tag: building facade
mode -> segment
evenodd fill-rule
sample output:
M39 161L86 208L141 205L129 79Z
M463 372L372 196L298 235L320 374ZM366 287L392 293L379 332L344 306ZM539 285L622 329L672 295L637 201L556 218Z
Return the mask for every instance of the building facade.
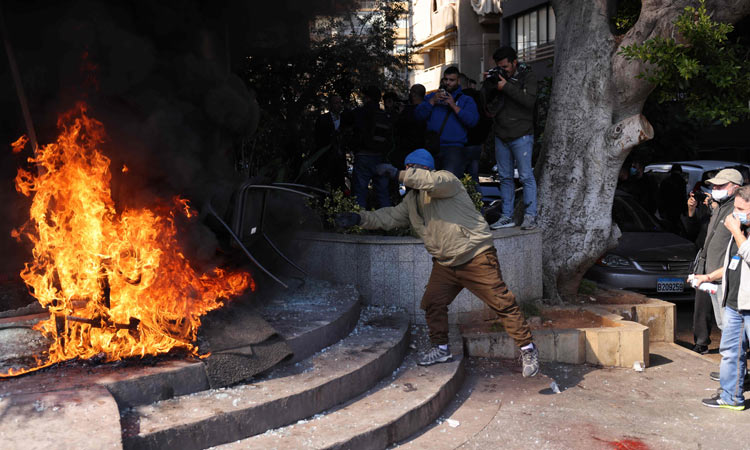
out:
M517 51L519 61L524 62L532 67L538 78L552 76L552 64L554 56L556 27L555 16L552 6L548 0L504 0L502 4L502 19L500 25L501 44L510 46Z
M414 66L408 77L409 84L422 83L430 92L439 88L442 72L449 66L454 65L471 79L482 81L482 73L494 65L491 58L492 53L500 44L500 0L412 0L410 11L411 39L414 52L412 59Z
M548 0L469 0L412 0L409 9L409 39L414 52L412 56L413 68L408 75L409 84L421 83L430 91L438 89L442 73L449 66L454 65L469 78L481 82L484 72L493 67L492 52L502 45L509 45L517 50L520 61L529 64L540 77L551 76L554 51L554 39L556 31L554 12Z

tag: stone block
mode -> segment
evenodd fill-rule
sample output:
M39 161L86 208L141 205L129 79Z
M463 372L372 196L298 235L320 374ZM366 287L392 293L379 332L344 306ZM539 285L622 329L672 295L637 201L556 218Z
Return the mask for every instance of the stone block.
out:
M539 351L539 357L541 361L555 361L556 349L556 333L552 330L540 329L532 332L534 342Z
M369 298L367 301L368 304L387 304L383 294L385 284L389 282L385 276L385 262L381 261L372 261L370 268L370 287Z
M464 338L466 353L470 356L478 357L499 358L511 359L517 357L517 349L514 341L506 332L494 332L492 333L486 333L465 335Z
M405 244L396 246L398 250L398 262L414 262L414 244Z
M399 306L410 310L413 304L414 288L414 266L413 262L400 262L398 270L398 296L397 303Z
M491 352L491 344L489 336L464 336L465 349L467 354L474 357L495 357Z
M387 260L386 253L387 255L387 247L389 246L383 245L371 245L371 250L370 257L373 262L382 262Z
M586 337L585 332L575 329L557 330L556 335L556 348L555 361L563 363L574 364L583 364L586 360Z
M620 356L619 367L632 367L634 362L639 361L643 362L647 368L649 364L649 328L641 326L634 326L630 327L624 327L619 331L620 339Z
M585 328L587 344L586 351L586 363L595 364L605 366L619 366L620 360L620 338L618 330L610 328Z
M667 302L661 302L660 300L658 304L649 303L649 304L635 306L636 312L637 322L645 326L649 327L650 342L674 342L675 326L675 305Z

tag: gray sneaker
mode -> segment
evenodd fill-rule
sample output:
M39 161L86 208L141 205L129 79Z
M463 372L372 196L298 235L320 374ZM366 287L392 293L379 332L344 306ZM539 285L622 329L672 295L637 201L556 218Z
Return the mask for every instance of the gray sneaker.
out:
M536 344L534 344L532 349L526 350L521 350L521 360L523 368L523 377L531 377L536 376L539 370L538 351Z
M748 391L750 391L750 372L745 375L743 383L743 390ZM720 372L710 372L709 376L712 381L720 382Z
M521 228L523 230L532 230L537 228L537 221L535 216L525 215L524 218Z
M452 360L452 356L449 349L445 350L442 349L438 346L434 346L427 352L422 355L418 363L419 365L423 366L427 366L432 365L438 363L442 363L447 362Z
M490 225L490 230L495 230L503 228L512 227L516 226L516 225L512 218L511 218L507 216L501 216L496 222Z

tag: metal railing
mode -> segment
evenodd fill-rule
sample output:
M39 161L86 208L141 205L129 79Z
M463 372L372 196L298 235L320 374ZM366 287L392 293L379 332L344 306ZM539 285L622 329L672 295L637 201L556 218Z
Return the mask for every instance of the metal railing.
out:
M532 47L521 50L517 52L519 62L520 61L527 62L532 62L545 59L552 58L554 57L555 49L554 43L550 43L539 46Z

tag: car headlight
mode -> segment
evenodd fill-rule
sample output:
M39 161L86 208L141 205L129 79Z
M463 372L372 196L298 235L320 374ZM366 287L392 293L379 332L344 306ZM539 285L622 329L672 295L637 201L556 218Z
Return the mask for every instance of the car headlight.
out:
M607 254L596 262L602 266L611 267L628 267L632 265L629 260L625 258L618 255L612 254Z

